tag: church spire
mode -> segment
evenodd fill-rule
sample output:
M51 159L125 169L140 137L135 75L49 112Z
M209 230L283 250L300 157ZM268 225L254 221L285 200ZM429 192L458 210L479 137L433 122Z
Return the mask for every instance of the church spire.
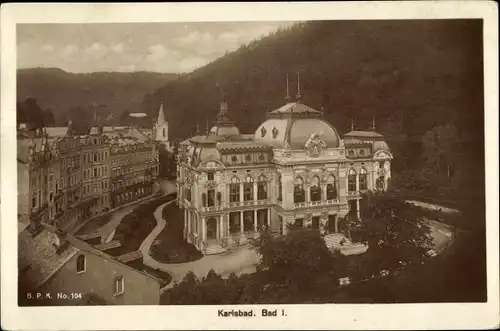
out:
M297 87L296 102L299 103L300 103L302 96L300 92L300 74L301 73L297 72Z
M163 106L163 102L161 102L160 107L158 114L158 116L156 124L158 126L166 125L165 115L164 113Z
M375 132L375 118L373 115L372 120L372 131Z

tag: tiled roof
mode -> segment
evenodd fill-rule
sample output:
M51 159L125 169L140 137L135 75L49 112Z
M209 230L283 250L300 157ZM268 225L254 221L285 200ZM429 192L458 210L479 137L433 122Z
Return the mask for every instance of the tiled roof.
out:
M139 250L137 251L132 252L119 256L117 259L123 263L127 263L141 258L143 257L142 252Z
M222 151L229 150L269 150L273 149L270 146L255 142L251 141L243 141L239 142L235 141L225 141L221 142L217 142L217 149Z
M103 251L119 247L121 247L121 245L120 241L116 240L113 240L113 241L106 243L99 244L94 246L95 248Z
M54 234L45 229L34 237L31 234L26 228L19 236L18 240L19 282L26 284L35 289L42 285L51 277L81 249L71 246L59 253L57 253Z
M316 110L304 104L295 102L291 102L286 104L279 108L269 113L272 114L276 114L301 113L318 114L318 115L323 113L321 112Z
M346 137L353 137L372 138L380 138L384 136L380 134L372 131L350 131L343 136Z

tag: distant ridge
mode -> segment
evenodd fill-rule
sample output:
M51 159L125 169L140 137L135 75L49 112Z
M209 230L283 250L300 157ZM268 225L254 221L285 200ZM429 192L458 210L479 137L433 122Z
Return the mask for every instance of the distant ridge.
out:
M145 95L153 92L161 86L178 77L178 74L162 73L142 71L132 72L103 72L81 73L71 73L55 67L45 68L23 68L17 70L17 101L22 102L29 97L35 98L43 109L51 109L54 115L56 125L66 125L72 113L78 108L89 114L86 116L93 116L93 107L97 104L97 110L103 119L113 113L115 122L119 122L120 116L126 112L143 112L142 101Z

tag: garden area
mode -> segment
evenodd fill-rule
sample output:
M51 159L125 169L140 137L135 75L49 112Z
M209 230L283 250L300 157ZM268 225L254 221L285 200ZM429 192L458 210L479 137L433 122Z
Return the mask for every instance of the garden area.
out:
M164 203L175 199L175 194L170 195L164 196L154 200L142 203L138 206L130 213L125 216L122 221L116 229L114 239L120 241L121 247L113 254L120 255L139 250L141 244L156 226L157 222L154 216L154 212L157 207Z
M83 225L75 234L80 235L92 233L96 231L106 224L111 220L112 215L111 213L109 214L103 215L96 218L90 220Z
M155 239L151 247L150 252L151 257L157 261L163 263L184 263L197 260L203 257L202 253L197 250L196 247L186 242L183 237L184 225L184 217L182 211L174 204L166 205L162 212L162 216L166 223L165 227Z
M373 195L367 197L362 205L363 215L369 215L361 221L357 235L370 244L367 253L356 256L344 256L329 251L320 235L314 231L290 231L284 236L277 237L264 233L250 244L262 257L256 273L238 276L231 274L226 280L211 270L206 277L199 279L192 273L188 273L181 282L162 294L161 304L248 304L281 303L285 304L304 303L390 303L413 302L463 302L484 301L486 297L485 253L484 233L467 231L458 234L454 244L434 258L427 254L431 241L429 228L424 225L421 210L395 197L386 195ZM339 285L339 278L349 277L349 284ZM457 215L447 215L455 221Z

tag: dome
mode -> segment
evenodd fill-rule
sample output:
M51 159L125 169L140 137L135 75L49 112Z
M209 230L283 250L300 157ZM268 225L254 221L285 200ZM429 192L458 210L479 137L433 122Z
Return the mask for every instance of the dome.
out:
M322 118L323 113L301 103L296 102L289 103L268 114L270 118L260 125L255 132L254 141L271 146L275 148L286 148L288 144L291 149L303 149L308 140L314 133L318 134L319 138L325 142L327 148L338 148L340 144L340 137L334 127Z
M390 152L390 149L388 145L385 141L381 140L377 140L379 141L374 141L372 145L372 152L374 153L380 150L386 151Z
M216 126L212 127L209 133L212 135L223 136L238 136L240 135L240 131L237 127L233 125L234 126Z
M214 160L221 161L221 156L215 145L209 144L211 145L203 145L195 147L192 156L192 165L196 167L202 163L202 162Z

